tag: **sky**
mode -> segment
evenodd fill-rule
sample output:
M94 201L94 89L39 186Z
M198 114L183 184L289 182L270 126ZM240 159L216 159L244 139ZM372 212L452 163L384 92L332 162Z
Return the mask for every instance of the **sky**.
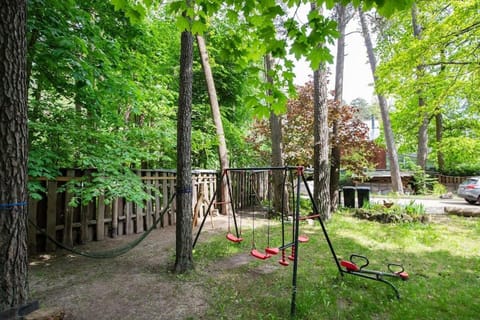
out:
M364 98L367 102L371 102L373 97L373 79L369 65L363 38L361 33L353 31L359 31L360 27L357 20L352 20L347 27L347 32L345 54L344 84L343 93L343 100L348 103L359 97ZM308 64L305 60L296 62L294 70L296 76L295 81L295 85L302 85L307 82L313 73ZM329 80L329 89L333 90L335 79L335 64L329 64L330 73ZM335 58L336 52L335 47L331 47L332 54Z

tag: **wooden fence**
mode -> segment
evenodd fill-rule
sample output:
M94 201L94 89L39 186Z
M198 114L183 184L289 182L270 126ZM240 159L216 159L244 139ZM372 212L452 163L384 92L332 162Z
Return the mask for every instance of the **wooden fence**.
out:
M175 200L171 203L170 208L166 208L169 200L175 192L176 180L175 170L139 170L138 174L145 185L145 190L152 198L140 206L121 197L107 203L104 196L100 195L87 204L74 207L67 205L72 201L73 194L63 190L66 183L87 173L77 170L67 170L65 176L58 177L54 180L39 179L47 191L41 200L30 199L28 204L29 218L42 230L29 226L29 249L31 253L55 251L56 245L52 242L47 240L45 234L70 247L76 244L82 244L94 240L102 240L106 237L113 237L137 233L141 233L150 228L160 215L163 210L167 210L159 223L158 227L162 227L175 224ZM217 171L192 171L193 188L192 201L192 209L195 205L201 191L205 199L211 199L214 195L217 184ZM207 201L203 201L199 206L201 216L207 209Z
M448 191L450 191L455 192L460 184L466 180L470 176L449 176L438 174L437 173L436 177L438 180L438 182L446 186Z
M268 193L270 172L267 170L245 170L243 171L231 171L229 177L232 196L232 204L239 210L250 207L254 204L258 204L258 201L269 201L269 195Z

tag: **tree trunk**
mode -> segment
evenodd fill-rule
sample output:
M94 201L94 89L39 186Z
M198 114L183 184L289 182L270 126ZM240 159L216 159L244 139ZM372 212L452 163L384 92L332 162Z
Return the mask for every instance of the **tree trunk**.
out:
M346 17L346 7L340 4L335 5L336 17L338 27L339 37L337 41L336 69L335 76L335 85L334 108L338 108L341 106L343 97L343 84L345 52L345 32L347 20ZM336 117L332 124L332 135L331 139L332 143L330 175L330 200L331 212L336 211L339 200L339 185L340 177L341 155L341 149L338 143L338 118Z
M329 138L328 115L327 92L327 73L326 66L323 62L313 74L314 86L314 175L314 199L323 220L327 220L331 218L330 205L330 191L329 180L330 176L329 151ZM311 11L317 10L316 4L311 3Z
M435 130L436 136L437 152L438 172L443 173L445 169L445 162L444 155L441 149L443 136L443 118L442 109L439 105L437 112L436 110L435 119ZM440 73L442 74L445 72L446 66L443 64L441 67ZM443 61L444 58L444 51L442 49L441 55Z
M183 31L181 35L180 78L179 100L177 126L177 154L176 207L177 211L176 228L176 257L174 269L175 273L183 273L193 269L192 242L192 186L191 163L191 119L192 107L193 61L193 35L188 31Z
M435 117L436 121L435 123L436 127L436 135L437 149L438 147L437 154L438 169L440 172L444 172L445 166L445 162L443 153L439 148L441 147L441 143L443 138L443 117L442 113L438 112Z
M418 132L417 164L425 171L428 154L428 129L430 118L428 113L426 110L426 105L424 97L422 95L422 91L420 87L417 91L418 99L418 106L420 119L422 120ZM411 11L413 32L415 37L420 40L422 36L422 27L418 23L417 17L418 15L418 8L414 2ZM425 67L422 64L417 67L417 80L423 77Z
M0 312L18 306L26 304L29 295L28 286L27 226L28 216L26 203L28 199L27 188L27 158L28 154L27 103L26 46L26 0L6 0L0 6L0 151L0 279Z
M403 187L401 178L397 152L394 140L394 137L390 119L387 107L387 102L384 96L378 94L378 98L381 114L384 129L384 133L387 147L387 152L390 165L390 170L393 192L403 194ZM358 11L362 28L362 32L366 46L369 62L374 80L375 82L377 78L375 74L377 61L375 57L368 27L363 11L359 7Z
M217 95L208 55L208 54L204 39L202 36L198 35L196 37L202 64L205 76L212 114L213 121L216 128L216 132L218 140L218 150L221 172L223 173L225 169L228 169L229 165L227 147L225 137ZM222 204L221 209L221 214L227 214L227 209L228 193L226 180L225 178L220 182L221 194L221 200Z
M281 118L273 112L271 111L269 121L270 125L272 149L271 158L271 167L283 167L283 163L282 154L283 150L282 145L282 131ZM277 169L272 172L272 180L273 190L272 194L273 200L272 199L274 212L282 212L282 207L285 211L288 207L282 203L282 198L286 203L287 196L284 194L286 191L283 184L283 173ZM272 58L270 54L267 54L264 58L266 78L267 82L273 85L273 80L269 73L272 69ZM288 212L284 212L284 214L288 214Z

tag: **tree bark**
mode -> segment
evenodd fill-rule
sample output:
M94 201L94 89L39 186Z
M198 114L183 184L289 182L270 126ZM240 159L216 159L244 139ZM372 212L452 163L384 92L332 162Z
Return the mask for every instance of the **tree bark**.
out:
M438 147L437 154L438 169L440 172L444 172L445 166L444 154L443 153L440 149L443 137L443 116L441 112L440 112L435 115L436 123L435 121L436 128L436 135L437 149Z
M183 31L181 35L180 78L179 100L177 120L177 167L176 206L177 210L176 229L176 257L174 269L175 273L183 273L193 269L192 240L192 186L191 163L191 121L192 107L193 61L193 35L188 31Z
M384 133L387 147L387 152L390 165L390 170L393 192L403 194L403 188L398 160L397 150L395 145L393 132L387 106L387 101L383 95L377 94L378 98L381 114L384 129ZM362 28L362 32L366 46L369 62L374 80L374 81L378 80L375 74L377 64L373 49L372 40L371 42L370 34L364 14L360 7L358 11Z
M213 76L209 61L208 52L206 47L204 38L198 34L196 38L202 65L204 71L211 108L213 121L216 128L216 132L218 140L218 150L221 172L223 173L226 168L228 170L229 164L227 148L220 110ZM221 214L228 214L227 209L228 193L226 179L225 177L220 183L221 197Z
M323 220L327 220L331 218L330 203L330 191L329 180L330 176L329 151L329 138L328 115L327 92L327 73L326 66L323 62L313 74L314 86L314 175L314 200ZM315 4L311 2L311 11L318 10Z
M336 69L335 76L335 85L334 108L338 108L341 106L343 97L343 84L345 52L345 31L347 22L346 15L346 7L338 3L335 7L336 18L338 26L339 37L337 41ZM341 155L341 149L338 143L338 118L335 118L332 124L332 135L331 139L332 143L330 177L330 200L331 212L336 211L339 200L339 185L340 177Z
M28 146L27 109L26 41L26 0L6 0L0 6L0 294L0 312L18 306L25 305L29 297L28 284L27 228L28 216L26 203L28 199L27 188L27 166Z
M283 152L282 139L283 141L281 118L272 111L269 120L271 135L272 152L271 155L271 167L281 167L284 165L282 157ZM284 202L288 197L284 194L286 191L283 184L283 173L275 169L272 173L272 180L273 190L272 194L273 200L272 199L274 212L278 213L282 211L282 208L287 211L287 207ZM273 84L273 80L269 73L272 69L273 63L271 55L267 54L264 58L266 79L268 83ZM288 214L288 212L284 212L284 214ZM268 95L271 95L270 91Z
M417 165L425 171L428 154L428 128L430 120L429 114L426 110L426 104L420 86L417 86L420 88L417 90L418 100L418 104L419 116L422 121L418 130L418 137L417 160ZM415 37L420 40L422 36L422 27L419 25L417 17L418 15L418 8L414 2L411 11L413 32ZM417 80L422 78L426 68L422 65L417 65Z

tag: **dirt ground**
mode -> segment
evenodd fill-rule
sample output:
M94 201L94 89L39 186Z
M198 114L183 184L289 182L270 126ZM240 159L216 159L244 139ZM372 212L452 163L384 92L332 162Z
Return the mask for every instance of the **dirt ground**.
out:
M169 271L174 261L175 245L175 226L155 230L141 243L134 249L119 257L107 259L92 259L62 251L32 257L30 263L30 284L31 299L39 301L41 309L62 310L65 314L64 319L76 320L129 319L208 319L205 315L209 293L201 281L194 281L195 277L189 277L187 281L183 281ZM88 244L77 248L83 251L101 251L120 247L136 239L140 235L130 235ZM200 242L206 239L213 233L227 232L227 217L218 215L214 220L214 229L208 218L199 239ZM249 261L237 256L234 264L243 264ZM215 272L220 272L216 265Z

